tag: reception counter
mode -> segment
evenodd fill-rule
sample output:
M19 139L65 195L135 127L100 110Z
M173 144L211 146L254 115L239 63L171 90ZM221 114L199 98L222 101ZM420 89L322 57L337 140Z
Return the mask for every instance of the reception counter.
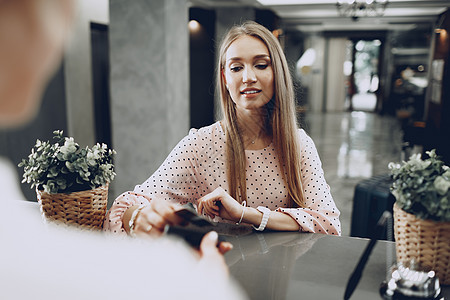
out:
M349 237L329 236L321 234L290 232L256 232L249 227L220 224L214 227L224 239L232 243L234 248L225 255L226 262L229 267L230 273L241 286L250 299L275 299L279 300L302 299L312 300L343 299L346 286L353 271L369 241L368 239ZM360 281L351 298L367 300L376 299L382 299L379 293L380 284L386 279L389 269L395 262L395 243L379 240L375 246L364 270ZM38 217L39 209L37 203L23 203L24 211L30 210L30 215ZM450 286L442 286L444 299L450 299Z
M329 236L318 234L279 232L270 232L262 233L251 232L235 237L225 238L234 245L234 249L225 255L231 273L244 289L251 299L343 299L347 283L369 240L360 238ZM378 241L370 256L359 283L351 298L367 300L376 299L382 299L379 293L380 284L385 280L389 269L395 262L395 246L394 242ZM443 293L446 299L450 299L450 286L443 286Z

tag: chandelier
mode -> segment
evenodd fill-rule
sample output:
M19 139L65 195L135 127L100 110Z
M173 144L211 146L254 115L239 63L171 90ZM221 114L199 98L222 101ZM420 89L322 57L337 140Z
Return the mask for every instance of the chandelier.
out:
M388 3L388 0L338 0L336 5L340 16L346 17L350 17L353 21L357 21L361 17L379 17L383 15L386 7Z

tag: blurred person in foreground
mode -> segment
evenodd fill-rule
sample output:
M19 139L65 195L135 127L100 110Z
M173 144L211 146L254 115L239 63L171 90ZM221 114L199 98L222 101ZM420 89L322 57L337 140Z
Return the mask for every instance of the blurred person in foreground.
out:
M232 246L223 242L217 247L217 233L211 232L203 238L199 251L194 251L183 242L166 238L154 240L142 239L121 239L102 234L44 225L35 208L17 199L23 199L11 163L0 157L1 196L0 237L2 247L0 253L0 290L4 299L136 299L140 298L167 299L193 298L240 299L245 298L237 286L230 280L223 256ZM75 15L77 2L70 0L0 0L0 127L7 128L24 124L36 115L43 90L60 63L64 49L64 43L68 37ZM125 260L119 264L112 263L119 255Z

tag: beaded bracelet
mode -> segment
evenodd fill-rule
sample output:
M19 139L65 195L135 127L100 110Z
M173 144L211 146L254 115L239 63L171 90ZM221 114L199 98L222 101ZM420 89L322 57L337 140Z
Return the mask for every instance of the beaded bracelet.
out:
M243 209L239 222L236 223L236 225L240 225L243 219L246 207L246 201L243 201L242 203Z
M141 205L136 209L135 209L129 221L129 235L133 237L135 237L134 229L135 225L135 221L137 217L140 212L145 206L146 205Z

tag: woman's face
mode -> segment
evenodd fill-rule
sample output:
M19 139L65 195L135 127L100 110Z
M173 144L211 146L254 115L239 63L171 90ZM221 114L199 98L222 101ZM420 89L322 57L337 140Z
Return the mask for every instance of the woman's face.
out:
M259 110L272 99L274 92L274 75L269 52L265 44L259 39L248 35L244 35L235 40L229 47L226 53L226 58L223 73L223 78L229 93L238 110Z

